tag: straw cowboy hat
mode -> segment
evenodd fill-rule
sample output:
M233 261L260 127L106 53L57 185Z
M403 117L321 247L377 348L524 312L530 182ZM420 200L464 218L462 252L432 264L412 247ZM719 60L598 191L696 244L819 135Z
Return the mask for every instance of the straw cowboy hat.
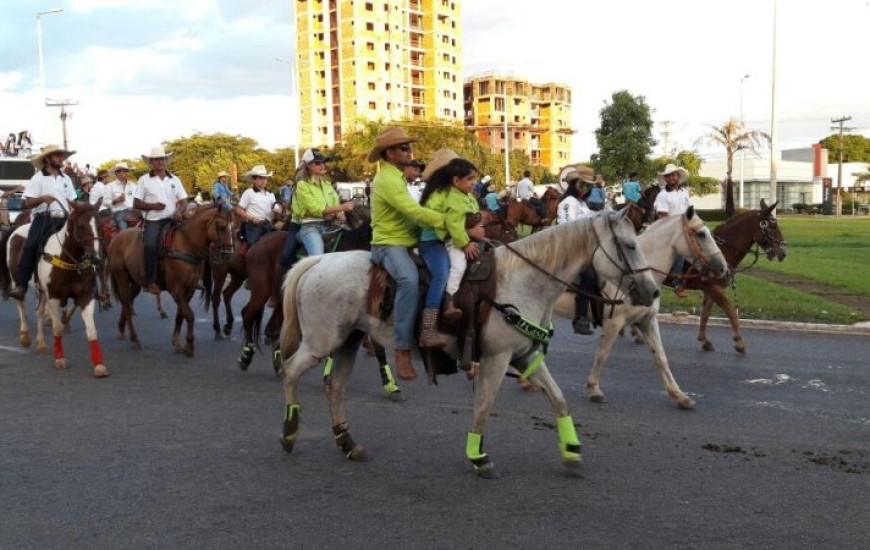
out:
M218 178L223 177L229 177L229 175L227 171L222 171L224 170L220 171L216 174L217 179Z
M81 185L90 184L94 183L94 179L90 176L89 175L85 175L81 177L80 182Z
M115 165L108 170L109 175L113 177L115 176L116 172L121 171L131 171L131 168L124 162L120 162Z
M31 163L39 170L43 170L45 163L45 158L54 153L60 153L64 155L64 160L75 154L76 150L66 150L55 144L50 144L43 147L37 155L34 155L31 159Z
M388 148L400 145L412 143L419 141L419 138L408 136L403 128L399 127L390 127L377 136L375 142L374 146L367 156L368 162L375 162L379 160L381 152Z
M252 169L244 174L243 179L247 181L252 181L256 177L264 177L269 178L273 176L273 172L267 172L266 168L262 165L255 165Z
M671 173L675 172L679 172L680 176L679 183L681 184L685 183L689 176L688 172L685 168L672 164L667 164L663 172L659 174L660 181L665 184L665 176Z
M427 164L425 171L420 175L423 180L428 182L433 173L439 169L444 167L451 161L457 158L460 158L456 152L448 148L442 148L435 152Z
M150 152L151 153L141 155L142 159L147 162L150 160L155 159L164 158L168 160L172 155L174 153L167 153L162 146L158 147L153 147Z
M581 166L569 172L565 177L565 181L569 183L579 180L584 183L593 184L595 183L595 178L594 171L592 168L585 166Z

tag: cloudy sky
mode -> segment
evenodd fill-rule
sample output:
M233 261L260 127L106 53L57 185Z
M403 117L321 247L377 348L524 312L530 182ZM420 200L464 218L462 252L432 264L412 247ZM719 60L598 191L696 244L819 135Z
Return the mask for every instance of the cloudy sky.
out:
M57 109L42 106L35 13L62 6L63 13L42 16L46 95L50 98L79 100L68 123L71 146L79 150L79 162L99 163L110 158L137 156L163 141L197 132L223 132L253 137L268 149L293 146L295 115L289 64L275 59L293 57L292 0L2 0L0 75L0 131L4 135L28 127L37 142L60 142L61 130ZM574 88L574 160L586 160L595 149L594 135L599 111L614 91L622 89L647 97L658 131L670 120L670 148L691 148L707 126L739 115L742 78L744 118L751 127L770 131L774 0L697 1L693 0L618 0L598 1L550 0L464 0L463 5L463 71L467 77L485 71L509 72L538 81L559 81ZM778 18L778 129L781 147L805 147L830 133L830 118L851 114L849 125L870 138L870 76L866 63L870 49L870 0L779 0Z

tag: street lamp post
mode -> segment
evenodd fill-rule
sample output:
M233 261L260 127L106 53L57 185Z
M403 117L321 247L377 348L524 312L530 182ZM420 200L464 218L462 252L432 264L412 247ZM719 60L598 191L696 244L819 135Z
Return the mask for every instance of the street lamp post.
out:
M510 182L510 162L509 157L510 149L509 151L508 106L508 97L506 92L504 95L504 106L503 123L505 155L505 188L506 190Z
M64 8L55 8L50 10L39 12L36 15L36 22L38 49L41 90L44 101L46 97L45 92L45 80L44 67L43 50L41 24L41 16L62 12Z
M297 109L295 115L297 119L297 122L294 126L295 139L294 140L294 156L295 164L294 169L299 166L300 144L300 140L301 136L300 127L301 122L299 109ZM297 104L301 104L301 100L299 93L296 72L296 67L295 62L291 62L291 84L292 96L296 98ZM283 57L274 57L275 61L282 63L286 61Z
M744 172L745 150L741 149L739 189L739 207L744 209ZM740 79L740 123L742 128L744 124L743 107L743 89L744 81L751 75L747 74Z

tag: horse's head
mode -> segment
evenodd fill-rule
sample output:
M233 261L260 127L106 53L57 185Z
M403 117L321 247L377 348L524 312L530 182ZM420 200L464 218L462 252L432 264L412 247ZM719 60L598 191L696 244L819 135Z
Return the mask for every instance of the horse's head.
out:
M346 225L348 229L353 230L367 224L371 225L371 215L370 208L365 204L354 202L354 209L345 213Z
M628 210L624 209L618 212L605 211L595 215L593 219L593 227L598 240L598 247L592 259L592 264L599 276L606 280L617 281L620 290L629 294L633 303L637 305L650 306L659 295L658 285L650 274L650 270L637 242L637 234L628 216Z
M72 242L76 243L82 246L84 253L84 259L96 259L99 255L99 235L96 223L96 218L103 198L100 198L96 205L74 202L69 202L70 208L69 217L67 221L68 234Z
M704 275L708 275L717 278L722 278L727 274L728 265L711 232L702 219L696 215L694 207L690 206L681 219L682 229L686 240L681 240L678 246L680 255L691 260L696 270Z
M787 243L780 231L777 220L774 213L778 201L768 207L762 198L760 205L758 228L753 237L755 242L764 250L769 261L775 258L781 261L785 258L787 251Z
M234 244L233 233L234 235L233 213L220 207L212 207L200 207L195 217L203 216L207 216L207 240L215 244L219 254L227 256L234 254Z

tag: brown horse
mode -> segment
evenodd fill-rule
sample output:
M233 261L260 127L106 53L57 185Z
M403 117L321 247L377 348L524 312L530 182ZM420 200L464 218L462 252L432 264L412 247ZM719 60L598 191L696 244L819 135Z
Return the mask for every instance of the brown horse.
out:
M763 249L768 259L782 261L786 256L787 244L779 228L774 212L777 203L767 206L762 198L759 210L752 210L736 215L714 229L712 233L729 266L729 276L717 279L706 279L690 274L686 276L686 287L690 289L702 290L704 294L698 337L705 351L714 351L714 347L705 334L713 303L719 306L727 315L731 324L736 352L745 353L745 343L740 328L737 308L731 303L725 293L725 289L732 281L737 267L750 250L753 245L757 245Z
M211 307L213 314L213 327L215 339L219 340L231 334L234 322L232 307L232 298L247 278L245 259L248 250L247 245L241 242L238 237L238 232L234 232L233 248L221 250L216 247L212 247L206 261L204 272L204 285L211 288L211 294L205 298L205 308L207 312ZM220 307L222 297L225 307L226 319L222 333L220 323ZM226 283L229 276L229 284Z
M496 213L485 210L481 210L482 222L485 232L485 236L487 239L501 243L510 243L515 241L519 238L515 227L506 220Z
M541 218L535 207L527 202L512 200L508 203L506 217L507 221L516 227L520 224L531 226L533 232L549 226L555 220L559 201L561 197L560 193L549 186L540 199L544 204L547 217Z
M46 306L51 319L54 338L55 369L65 369L67 365L62 342L63 325L61 308L68 300L81 309L87 337L89 341L94 376L100 378L108 376L108 371L104 365L93 315L95 306L96 270L99 247L95 219L99 205L71 202L69 214L63 228L49 237L37 263L35 278L38 290L37 327L37 352L48 353L43 332ZM4 257L4 271L8 275L18 268L22 244L26 239L30 225L22 225L13 231L9 239L8 266ZM23 348L30 345L29 328L24 300L15 300L20 318L20 341ZM8 279L3 276L4 294Z
M189 303L202 278L204 261L211 244L215 243L220 247L232 247L233 224L231 214L211 205L198 207L195 214L168 233L166 251L160 255L157 266L157 273L163 289L167 290L176 302L177 310L174 329L171 341L174 349L192 358L194 351L194 315ZM125 327L129 327L130 339L134 349L139 350L141 346L132 322L134 300L144 284L144 253L139 230L128 229L119 233L111 242L108 249L108 264L115 298L123 305L118 325L118 338L123 340ZM181 346L180 339L181 324L187 322L186 346ZM211 290L206 287L206 297Z

